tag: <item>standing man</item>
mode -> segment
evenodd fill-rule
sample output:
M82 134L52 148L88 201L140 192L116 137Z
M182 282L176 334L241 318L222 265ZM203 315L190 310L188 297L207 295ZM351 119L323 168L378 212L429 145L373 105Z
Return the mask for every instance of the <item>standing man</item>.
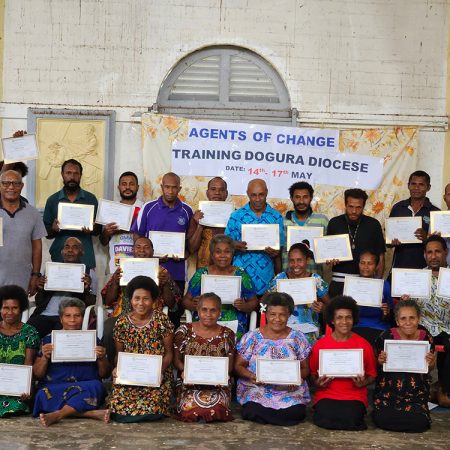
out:
M96 265L92 239L92 236L100 234L101 226L94 224L93 230L84 229L80 231L76 230L60 230L57 218L58 210L58 205L60 202L90 205L95 205L94 217L96 213L98 204L96 197L91 193L82 189L80 183L83 169L81 164L77 160L69 159L62 164L61 173L63 180L63 188L49 197L46 203L43 217L45 226L47 230L47 239L55 238L50 248L50 253L52 261L57 262L63 262L62 250L67 237L75 237L80 240L84 249L84 254L81 259L81 263L85 264L88 269L95 269Z
M359 274L359 270L358 263L361 252L369 249L379 256L379 262L377 265L375 274L377 278L382 278L384 269L384 256L386 249L382 229L378 220L369 216L363 214L366 201L368 197L365 191L355 188L344 191L345 207L345 214L334 217L329 221L327 235L348 234L352 252L353 260L340 262L338 261L330 261L333 266L332 279L329 290L329 295L332 298L343 293L345 275L350 274L355 275Z
M440 211L436 206L434 206L426 196L431 187L430 182L430 177L425 171L415 171L409 176L408 187L410 194L410 198L400 201L393 206L389 217L409 217L422 216L422 227L416 230L415 236L424 242L428 234L430 219L430 211ZM412 244L402 244L398 239L394 239L391 244L395 247L393 258L392 268L413 268L420 269L425 266L425 262L422 243Z
M311 204L314 194L314 189L308 182L296 182L289 189L290 198L293 204L294 209L287 212L284 218L284 224L286 236L287 236L287 226L322 227L324 236L327 232L328 218L323 214L312 212ZM308 272L321 274L323 273L322 266L311 260L308 265ZM282 255L282 262L283 270L287 270L288 266L288 262L287 253L290 249L286 248ZM310 242L310 246L311 248L314 242Z
M2 231L2 246L0 246L0 286L13 284L18 285L27 291L30 296L34 295L37 291L42 259L42 238L47 234L38 210L23 200L20 195L23 187L22 176L16 171L9 170L0 174L0 227Z
M445 189L443 198L448 210L450 210L450 183L445 186ZM447 246L448 249L450 250L450 237L445 238L445 239ZM447 264L450 265L450 251L449 251L447 255Z
M110 223L105 225L100 236L100 242L105 246L109 244L109 269L110 273L114 273L119 263L121 257L133 257L133 237L132 233L119 230L117 223ZM136 219L142 205L141 201L137 199L137 195L139 188L138 178L135 173L129 171L121 174L119 178L118 187L119 194L121 199L120 203L130 205L134 205L134 212L132 224Z
M210 260L210 254L209 245L213 237L219 234L223 234L225 229L217 227L212 227L201 225L199 222L204 216L202 211L196 210L191 221L189 232L189 248L191 255L198 251L197 258L197 268L209 266ZM208 201L226 201L228 196L227 183L221 177L213 177L208 183L206 194Z
M247 193L249 202L231 215L224 233L230 236L235 242L236 251L233 262L235 266L242 267L250 276L254 284L257 295L261 296L267 291L269 284L275 273L275 268L278 273L281 269L280 250L278 250L267 247L262 251L247 251L247 247L246 242L242 241L242 224L278 224L280 236L280 249L285 245L285 237L282 216L266 202L268 191L265 181L261 179L255 179L248 182Z

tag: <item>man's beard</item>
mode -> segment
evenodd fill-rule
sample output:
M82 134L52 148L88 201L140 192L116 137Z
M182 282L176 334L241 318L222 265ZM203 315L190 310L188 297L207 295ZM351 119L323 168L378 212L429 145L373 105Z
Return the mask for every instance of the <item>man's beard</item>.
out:
M69 192L76 192L79 188L80 186L78 182L74 181L70 181L68 182L64 182L64 189Z
M126 195L128 194L121 193L120 196L122 200L132 200L136 198L137 196L137 192L132 192L134 193Z

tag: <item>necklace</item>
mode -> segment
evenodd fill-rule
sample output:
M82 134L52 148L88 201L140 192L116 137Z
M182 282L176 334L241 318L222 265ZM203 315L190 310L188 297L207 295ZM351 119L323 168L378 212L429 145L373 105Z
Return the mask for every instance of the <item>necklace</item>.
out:
M354 233L352 234L350 229L350 225L348 219L346 218L349 236L350 237L351 245L352 250L355 250L356 246L355 242L356 238L360 223L360 219L358 220L356 228Z

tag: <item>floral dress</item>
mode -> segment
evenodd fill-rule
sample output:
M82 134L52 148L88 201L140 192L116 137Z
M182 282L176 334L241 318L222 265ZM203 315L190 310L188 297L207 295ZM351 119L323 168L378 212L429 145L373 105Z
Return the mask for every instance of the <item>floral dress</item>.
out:
M206 422L219 421L226 421L233 420L230 409L231 389L231 385L218 387L208 386L185 386L182 379L178 376L177 381L177 418L183 421L193 422L203 418ZM204 338L198 335L194 332L192 324L186 324L179 327L175 334L174 346L181 354L183 358L186 355L220 357L225 357L233 355L235 350L235 335L233 331L226 327L221 327L219 334L210 338Z
M170 415L169 411L173 380L172 368L170 365L164 372L160 388L114 384L110 401L110 407L113 415L121 417L122 421L129 421L125 418L130 418L129 422L150 419L159 416ZM146 325L139 327L132 322L129 315L125 315L119 318L115 324L113 334L115 340L123 344L123 352L164 356L164 339L168 334L173 333L173 325L165 314L154 308L151 319Z
M25 361L25 357L26 349L31 349L38 350L40 339L38 333L34 327L27 324L23 324L19 332L11 336L0 333L0 363L5 364L12 364L23 365ZM19 399L21 398L2 395L0 395L0 417L10 414L21 413L30 413L28 405Z

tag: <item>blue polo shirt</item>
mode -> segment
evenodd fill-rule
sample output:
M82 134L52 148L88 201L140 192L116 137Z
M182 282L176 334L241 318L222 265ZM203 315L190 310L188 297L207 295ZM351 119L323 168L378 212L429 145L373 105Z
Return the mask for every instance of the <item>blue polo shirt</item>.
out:
M158 231L187 233L189 225L193 212L190 206L177 199L173 208L168 207L164 202L161 195L157 200L148 202L141 208L137 219L132 226L131 231L143 236L149 237L149 231ZM167 269L174 280L181 281L185 281L186 275L186 265L184 259L177 262L170 259L161 265Z

